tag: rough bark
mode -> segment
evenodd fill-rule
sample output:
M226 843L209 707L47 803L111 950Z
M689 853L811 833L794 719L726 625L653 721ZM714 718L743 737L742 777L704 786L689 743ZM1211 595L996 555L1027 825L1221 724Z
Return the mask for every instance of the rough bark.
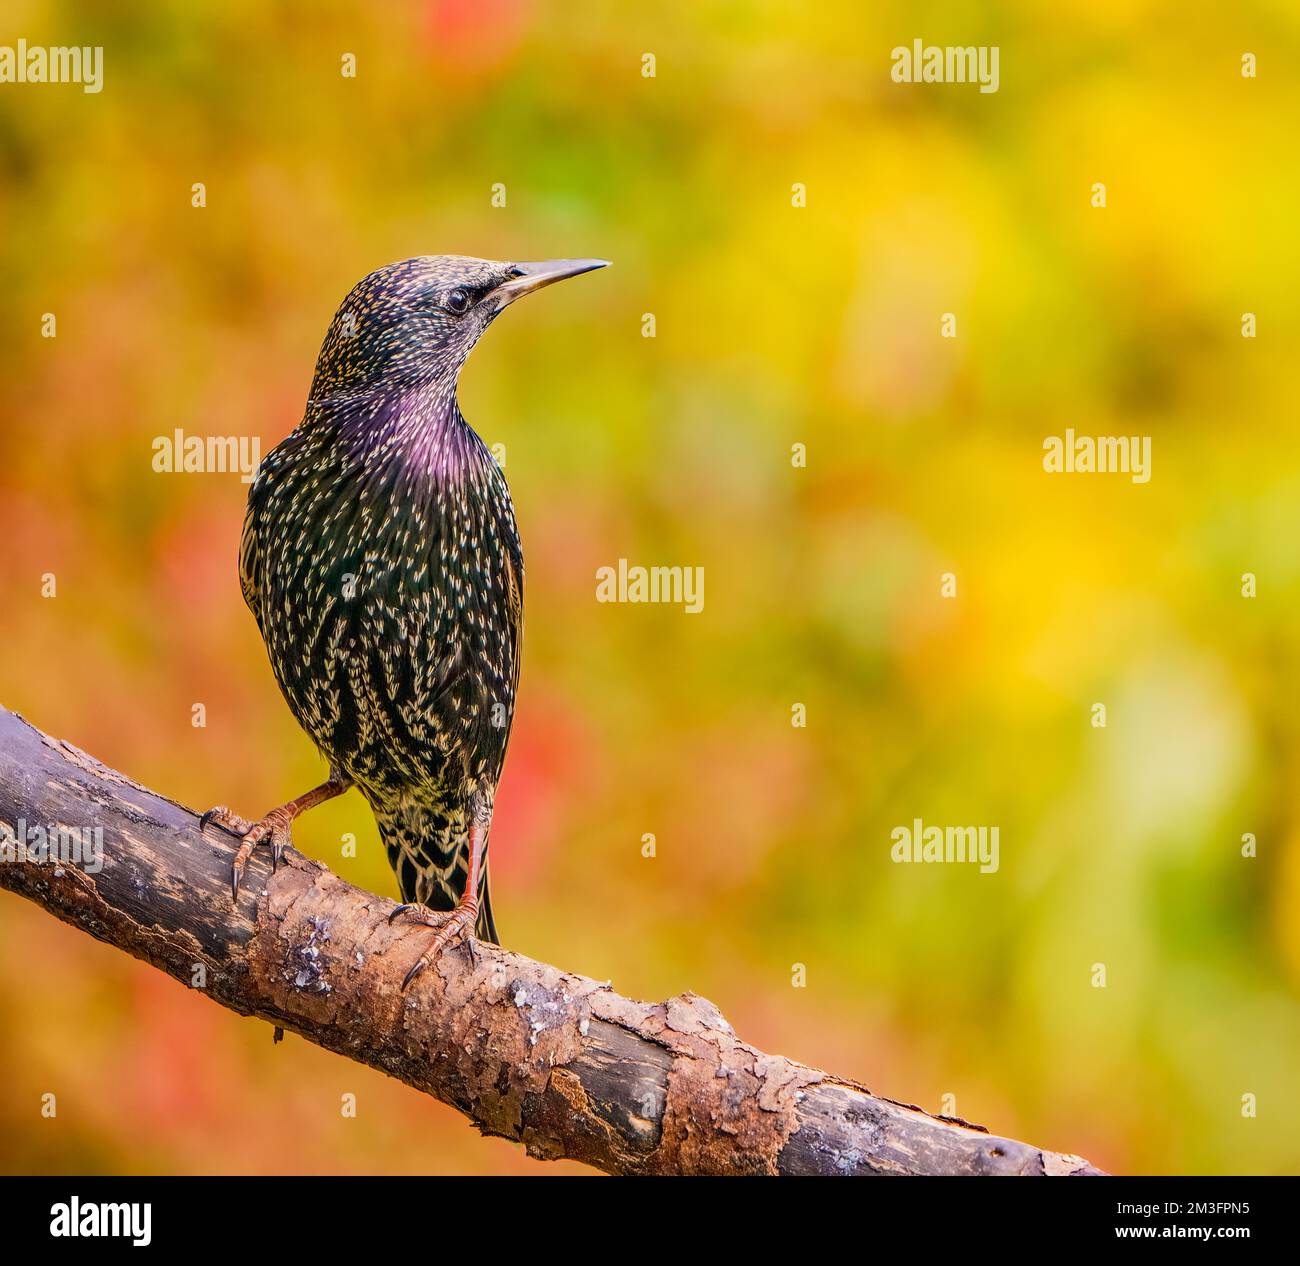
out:
M1054 1153L881 1097L847 1080L756 1049L740 1040L711 1003L688 992L660 1003L633 1002L606 985L492 946L447 953L403 994L399 985L428 935L387 921L393 902L357 889L294 850L273 876L266 848L254 850L236 906L229 890L234 837L199 834L196 815L0 708L0 829L4 834L0 886L33 900L65 921L191 985L201 963L209 997L236 1012L261 1018L351 1059L373 1066L457 1108L483 1132L519 1141L535 1158L570 1158L619 1174L944 1174L1071 1175L1098 1173L1079 1157ZM96 874L74 861L21 856L14 839L20 820L29 827L102 828L103 866Z

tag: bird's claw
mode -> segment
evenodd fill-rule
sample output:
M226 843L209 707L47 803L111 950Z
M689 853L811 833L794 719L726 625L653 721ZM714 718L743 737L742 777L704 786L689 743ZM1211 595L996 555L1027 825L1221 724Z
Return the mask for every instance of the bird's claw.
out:
M241 883L247 861L255 846L269 837L272 848L272 866L274 874L283 859L285 846L291 843L289 822L277 809L253 824L223 806L215 806L200 817L200 830L204 833L209 825L215 823L227 831L242 838L233 860L231 880L232 899L237 903Z
M446 916L429 946L408 971L402 983L401 990L405 991L416 978L449 947L456 944L465 946L471 965L477 962L472 932L477 916L477 908L469 903L458 906ZM396 908L389 917L390 925L396 916L415 907L407 905Z
M206 834L208 827L214 823L229 833L242 837L252 829L253 824L235 813L224 805L217 805L203 813L199 820L200 833Z

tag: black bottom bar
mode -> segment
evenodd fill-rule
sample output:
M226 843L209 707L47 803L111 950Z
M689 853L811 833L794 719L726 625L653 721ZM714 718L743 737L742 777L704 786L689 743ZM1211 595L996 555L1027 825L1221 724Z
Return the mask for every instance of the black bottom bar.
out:
M752 1237L786 1233L841 1236L870 1255L870 1245L915 1237L966 1240L990 1249L1006 1246L1083 1249L1129 1240L1218 1245L1231 1239L1274 1244L1294 1239L1293 1207L1300 1190L1295 1178L1249 1177L1029 1179L789 1180L781 1182L705 1179L606 1182L598 1189L561 1195L555 1183L577 1184L581 1179L380 1178L376 1177L14 1177L0 1179L0 1217L6 1252L70 1245L92 1256L107 1248L134 1245L170 1252L200 1246L207 1252L269 1250L288 1262L301 1250L329 1252L336 1261L352 1249L409 1251L417 1241L435 1262L459 1245L511 1256L567 1244L577 1257L599 1244L650 1247L656 1239L693 1225L705 1238L737 1249Z

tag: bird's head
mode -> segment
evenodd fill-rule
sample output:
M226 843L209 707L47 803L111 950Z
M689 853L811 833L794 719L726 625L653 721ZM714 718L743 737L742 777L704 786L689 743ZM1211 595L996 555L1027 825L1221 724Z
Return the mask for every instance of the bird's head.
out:
M449 255L416 257L385 266L369 274L354 287L336 313L320 351L311 393L312 399L373 389L399 390L425 386L444 386L453 393L457 376L473 346L491 321L515 299L560 280L608 265L608 260L568 259L513 263Z

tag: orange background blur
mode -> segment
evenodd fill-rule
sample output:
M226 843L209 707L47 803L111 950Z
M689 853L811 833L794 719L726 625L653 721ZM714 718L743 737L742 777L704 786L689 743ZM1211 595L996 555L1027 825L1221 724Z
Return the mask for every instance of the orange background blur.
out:
M1274 1172L1300 1169L1299 715L1300 483L1295 401L1300 20L1290 6L1150 3L579 5L512 0L372 6L158 3L149 12L20 0L7 6L0 43L103 45L104 90L0 83L0 505L4 506L2 703L140 780L200 809L222 801L253 817L319 781L323 768L281 701L235 575L246 486L235 475L154 473L155 436L256 434L265 452L297 423L325 325L351 285L373 267L414 254L456 252L506 259L600 255L616 267L519 304L486 335L461 380L465 416L505 452L529 568L523 687L492 840L494 907L507 945L652 999L690 988L714 1000L748 1041L1121 1172ZM234 1014L0 893L0 1168L7 1172L554 1172L399 1083ZM396 896L369 811L355 792L303 818L295 843L354 882ZM913 821L999 826L1001 869L892 864L890 830ZM1065 432L1152 436L1152 480L1044 473L1041 442ZM619 561L705 568L705 611L595 602L595 571ZM999 46L1001 89L892 83L890 51L913 42Z

